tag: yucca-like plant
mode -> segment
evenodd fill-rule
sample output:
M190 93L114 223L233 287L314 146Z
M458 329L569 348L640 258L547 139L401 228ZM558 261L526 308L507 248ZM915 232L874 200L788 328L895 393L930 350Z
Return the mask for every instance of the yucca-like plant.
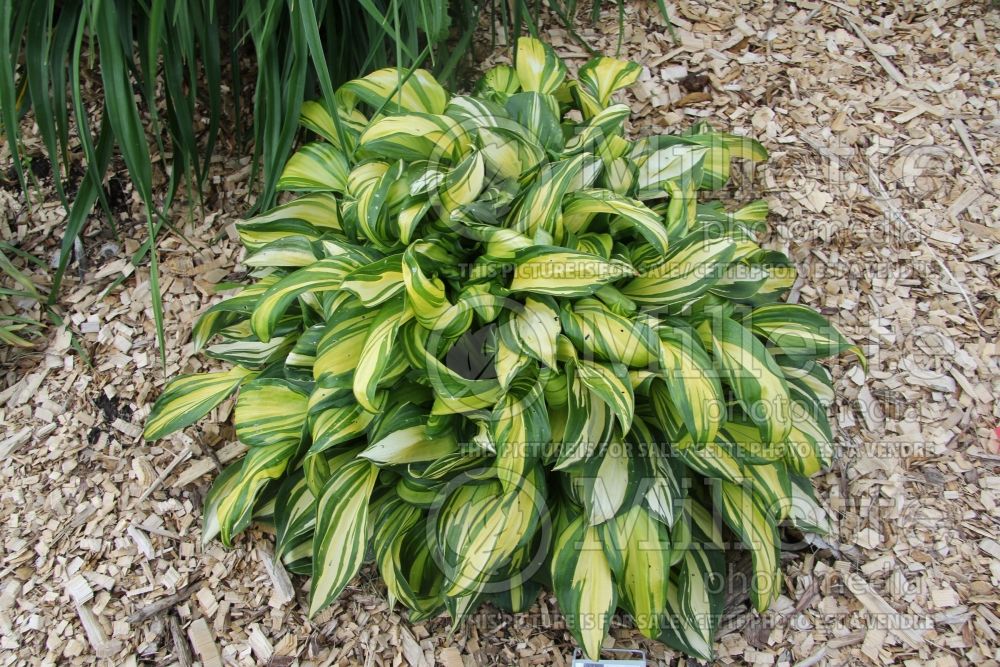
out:
M718 202L698 203L697 192L726 184L731 158L765 159L761 144L699 124L684 135L627 140L622 129L630 108L612 101L613 93L637 80L639 65L602 57L585 64L574 82L548 45L523 37L514 66L490 69L472 96L451 96L424 70L407 77L388 68L342 86L327 104L307 104L301 121L319 140L305 145L288 161L278 187L300 195L238 226L255 282L205 312L194 329L195 347L234 365L229 371L183 376L170 382L147 418L146 438L156 438L193 423L236 390L235 434L249 448L245 458L222 471L206 498L204 537L229 543L253 520L274 523L277 555L291 572L311 575L310 614L329 606L371 555L389 592L417 621L447 611L457 623L486 599L516 612L529 606L543 583L554 589L570 630L587 655L596 658L616 608L628 610L641 632L696 656L709 658L724 596L727 528L753 553L753 604L763 611L779 592L779 523L821 531L825 520L808 477L827 465L833 445L825 411L832 396L831 377L815 359L858 350L808 307L779 303L796 275L787 257L757 245L767 206L757 201L729 214Z
M41 323L36 320L17 314L11 302L14 298L42 303L43 296L28 275L16 267L7 253L12 256L19 255L28 262L38 265L43 264L37 258L4 242L0 242L0 279L10 279L0 282L0 348L7 345L15 347L29 348L33 346L29 338ZM4 283L9 283L11 287L7 287Z

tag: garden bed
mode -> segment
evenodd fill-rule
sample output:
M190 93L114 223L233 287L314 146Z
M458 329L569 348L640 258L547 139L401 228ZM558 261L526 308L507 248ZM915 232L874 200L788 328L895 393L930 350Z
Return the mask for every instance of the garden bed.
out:
M891 663L986 664L999 660L1000 580L998 409L997 300L1000 257L998 99L1000 16L979 3L944 2L889 8L803 0L734 11L723 3L679 3L672 8L681 42L675 45L654 4L628 3L621 55L648 68L629 94L635 134L682 129L703 116L722 129L756 136L772 153L766 167L737 173L733 200L767 197L772 209L767 245L789 252L802 278L792 298L819 309L864 349L871 363L869 376L847 366L834 367L839 399L832 413L840 447L833 469L816 480L835 518L835 533L785 557L785 593L764 617L734 599L717 646L722 663L781 664ZM106 297L103 292L128 266L126 258L142 240L141 209L127 184L115 199L125 239L116 242L93 223L84 241L87 262L69 278L60 301L93 361L82 364L64 330L53 329L35 351L1 351L6 376L0 388L0 517L0 664L91 662L95 653L116 663L185 663L185 651L204 664L292 663L388 665L567 664L573 649L553 598L544 592L530 613L514 616L486 608L450 635L447 617L411 626L387 605L378 577L366 569L333 606L307 621L302 579L288 579L253 530L228 552L217 543L200 548L201 502L216 468L241 453L224 421L233 404L184 433L150 444L140 437L142 423L166 376L159 365L146 270L140 269ZM240 259L233 224L249 206L247 161L237 155L217 161L204 211L176 209L175 222L187 239L168 234L160 240L161 278L168 326L166 377L204 367L187 342L192 324ZM63 213L46 174L28 202L13 183L0 190L0 219L23 248L48 259L55 250ZM673 664L670 650L642 638L624 619L611 631L615 646L646 648L653 664ZM540 35L576 66L588 55L564 30L553 28ZM603 52L616 51L616 16L610 11L603 31L581 26L581 36Z

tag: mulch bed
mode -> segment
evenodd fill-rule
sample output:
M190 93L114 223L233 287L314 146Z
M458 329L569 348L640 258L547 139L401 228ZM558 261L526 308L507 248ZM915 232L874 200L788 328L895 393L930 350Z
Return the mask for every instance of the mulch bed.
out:
M835 532L785 556L785 594L762 616L735 599L717 645L721 664L788 665L1000 665L1000 522L998 306L1000 275L1000 73L1000 15L986 2L883 3L787 0L738 9L720 1L669 3L680 42L674 43L655 3L627 3L621 55L646 66L630 94L634 134L681 130L703 116L719 127L760 138L772 154L767 166L734 168L733 201L766 196L772 207L767 246L789 252L802 276L790 298L817 307L863 348L872 363L867 377L856 367L834 366L839 398L832 412L840 449L834 467L817 481L835 520ZM447 618L414 625L388 606L375 572L366 569L335 604L310 622L305 616L303 580L274 567L267 540L252 529L229 552L217 544L200 548L201 501L218 466L242 452L226 422L231 403L186 432L154 443L141 440L141 424L165 380L155 345L147 268L131 269L127 258L143 239L142 211L124 173L119 173L115 201L124 239L118 242L95 217L83 240L86 262L72 267L59 303L93 360L89 367L72 351L68 331L52 328L33 351L0 349L0 664L79 664L102 658L114 664L489 665L567 665L573 649L553 597L544 592L528 614L514 616L486 609L451 634ZM220 298L212 287L242 270L233 224L250 203L247 158L236 155L217 161L204 209L178 206L172 215L188 241L166 233L159 242L168 333L166 376L208 368L212 362L190 356L189 331L199 311ZM25 197L13 183L0 188L0 234L48 261L56 250L65 215L41 166L37 186ZM652 665L678 665L679 655L641 637L622 618L608 644L646 649ZM608 11L596 29L583 20L579 34L596 48L613 54L617 45L616 11ZM562 28L549 26L541 35L578 66L587 54ZM103 293L123 271L130 273L123 286Z

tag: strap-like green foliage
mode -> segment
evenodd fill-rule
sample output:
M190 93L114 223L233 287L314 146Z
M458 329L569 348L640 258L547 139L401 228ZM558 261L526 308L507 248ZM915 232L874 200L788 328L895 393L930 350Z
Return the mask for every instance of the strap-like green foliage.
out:
M373 553L391 598L424 619L447 610L458 623L485 600L518 611L530 604L540 582L555 589L571 631L588 656L595 658L618 605L633 615L640 632L709 659L724 600L725 537L742 541L753 555L753 603L764 610L780 591L779 526L784 522L812 532L829 524L807 478L830 463L832 435L824 411L832 396L831 379L816 359L858 350L810 308L779 303L795 276L789 259L756 243L767 209L759 201L729 214L717 203L698 203L697 192L726 182L730 157L764 159L760 144L699 125L686 134L631 141L623 135L624 105L611 103L614 92L636 80L637 66L602 57L587 65L574 82L550 47L527 37L519 44L517 65L488 71L473 97L451 96L425 71L406 78L386 69L345 85L335 94L336 109L312 103L303 123L318 139L293 156L278 183L298 197L240 225L255 283L207 312L194 331L198 346L237 365L232 372L180 377L169 384L149 415L148 438L191 424L238 388L235 432L251 448L243 462L227 469L207 498L206 532L227 542L256 516L274 516L278 553L290 570L312 574L310 614L331 603L357 572L366 553Z

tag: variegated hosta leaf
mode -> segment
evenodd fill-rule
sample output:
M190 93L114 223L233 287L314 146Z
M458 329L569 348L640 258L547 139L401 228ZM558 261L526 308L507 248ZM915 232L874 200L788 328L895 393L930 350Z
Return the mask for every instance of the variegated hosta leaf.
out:
M584 232L596 214L610 214L617 217L616 221L619 227L633 229L652 246L661 256L667 252L669 239L659 215L639 201L626 198L607 190L595 190L580 190L569 195L563 209L563 222L567 229L575 233Z
M646 455L650 457L649 468L651 476L648 489L645 494L644 499L647 507L652 514L667 526L673 526L677 515L677 510L687 490L681 486L671 458L661 453L659 448L654 444L649 445L645 450Z
M257 374L238 365L228 371L180 376L170 381L155 403L145 425L144 437L149 440L157 439L194 423L204 416L236 390L237 386Z
M733 261L722 273L718 281L710 289L710 293L735 301L745 302L752 300L769 278L769 274L763 267L743 261Z
M502 329L507 346L518 353L529 356L551 368L556 368L556 342L560 329L560 316L557 305L553 299L544 296L534 297L529 296L525 300L522 308L511 316L508 325Z
M760 507L751 484L738 484L722 481L714 487L714 497L725 521L751 552L754 570L750 593L752 602L757 610L764 611L779 594L781 587L781 578L778 556L779 538L774 517Z
M417 69L407 72L390 68L384 68L376 71L360 79L356 79L345 84L342 90L353 94L375 109L383 109L389 113L414 112L433 114L442 114L447 104L448 94L427 70Z
M730 152L732 157L738 159L748 159L756 162L765 161L768 157L768 152L764 146L758 141L746 136L722 133L722 140Z
M606 57L599 57L590 61L580 68L578 75L579 85L589 98L587 106L583 109L585 113L590 110L586 107L596 102L597 109L607 107L613 92L631 85L638 79L642 69L638 63Z
M517 549L531 540L538 526L544 506L543 481L536 468L522 478L522 483L514 490L505 493L498 481L462 484L445 502L437 516L437 540L447 567L444 595L448 597L460 597L478 593L489 576L497 569L504 565Z
M581 352L585 352L602 361L622 364L634 368L649 368L659 357L659 342L654 331L643 321L630 319L614 312L597 299L581 299L573 304L572 309L565 303L562 313L562 326L567 336Z
M203 507L204 523L202 530L202 545L206 546L219 535L221 528L219 521L218 510L220 504L234 489L239 480L242 460L227 465L215 480L206 495Z
M741 483L744 478L744 467L728 448L718 442L711 442L700 448L679 446L675 451L680 461L689 468L710 479L726 480L735 483Z
M320 259L311 239L297 235L277 239L266 244L245 260L246 265L254 267L298 267L307 266Z
M673 248L662 264L638 276L621 288L624 295L641 305L659 308L684 305L693 301L710 289L721 278L723 270L729 265L735 250L734 242L726 237L714 238L695 232L685 238Z
M291 157L277 183L278 190L283 190L303 192L342 192L346 190L349 165L346 157L342 151L331 144L318 142L305 145Z
M712 343L715 359L740 403L753 422L759 427L764 442L780 442L786 439L792 429L791 404L786 383L780 368L762 343L754 337L750 331L728 317L721 317L712 325Z
M425 425L416 425L395 431L372 443L359 455L379 465L397 465L433 461L457 451L458 444L452 434L429 438Z
M412 314L402 299L398 298L381 305L378 315L372 321L354 373L353 390L359 405L369 412L375 412L379 409L376 400L376 393L379 383L383 381L382 375L390 366L393 348L399 328Z
M624 433L631 428L634 411L634 392L623 365L614 363L608 364L580 359L576 364L577 378L596 395L598 399L602 401L609 406L620 424Z
M351 390L341 390L337 394L317 403L318 408L311 422L312 443L309 452L315 454L350 441L365 432L375 414L366 411L355 401Z
M283 475L300 444L299 440L285 440L272 445L252 447L243 459L237 479L220 500L216 512L220 530L220 538L226 546L232 545L232 538L239 533L249 524L256 501L264 486Z
M302 465L307 483L314 497L318 497L322 494L323 488L332 475L333 471L338 470L343 466L352 461L360 454L362 447L339 448L335 451L322 453L307 453L302 460Z
M393 254L365 266L355 269L346 275L341 284L341 288L355 294L364 306L369 307L377 306L400 293L403 289L402 254Z
M615 427L614 414L610 405L604 401L581 380L574 365L566 365L567 397L567 412L557 461L553 469L558 470L571 467L580 462L588 460L597 449L609 442Z
M251 320L254 332L262 342L269 341L275 326L280 318L296 298L305 293L316 294L326 291L339 289L344 279L352 270L360 266L366 256L357 252L341 256L324 259L289 274L270 287L260 299L253 313Z
M598 660L603 641L610 628L611 618L617 605L617 593L614 578L604 550L598 529L584 521L583 517L578 517L568 524L556 538L553 547L551 571L553 584L560 608L567 621L568 627L588 658Z
M456 120L444 115L411 113L380 118L366 129L359 139L359 149L366 154L388 159L419 160L437 157L452 160L463 154L469 143L468 134Z
M585 519L589 525L600 525L614 518L631 499L629 495L635 493L641 482L636 463L627 444L615 432L597 454L590 457L574 481L578 494L582 500Z
M485 72L481 82L482 86L493 92L505 97L514 93L521 89L521 85L516 70L512 67L500 64L493 67Z
M549 45L530 37L519 37L516 56L516 67L518 80L523 90L547 94L554 93L566 76L566 67Z
M334 601L343 589L357 573L365 555L368 533L368 504L378 473L378 468L364 459L357 459L346 464L334 471L316 501L316 525L313 546L313 574L310 591L310 603L309 614L313 616Z
M322 334L317 343L315 359L313 363L313 376L317 381L350 376L356 368L367 337L369 328L379 311L367 308L353 299L342 303L328 320Z
M660 637L664 642L696 657L709 661L714 658L713 642L724 610L725 557L716 546L699 542L690 545L683 551L676 584L669 588L667 597L670 625Z
M669 529L641 505L636 505L604 527L604 548L615 575L622 604L633 617L637 627L646 637L657 638L664 623L663 617L666 611L671 557L671 545Z
M272 241L292 235L300 235L313 240L317 240L324 231L342 231L340 212L337 200L333 195L321 192L306 194L276 207L270 211L243 221L237 224L237 230L244 245L249 250L253 251Z
M551 168L544 171L526 193L519 209L513 226L518 231L530 236L541 230L551 235L562 234L559 228L562 218L561 212L562 200L574 178L585 166L588 161L595 162L589 155L579 155L554 164Z
M502 105L496 103L488 99L464 95L459 95L451 98L444 114L460 121L469 129L478 129L496 127L508 124L509 117Z
M796 359L782 355L775 355L775 360L781 369L789 385L789 389L803 393L819 404L824 407L829 406L834 400L833 380L828 370L819 363L813 360Z
M717 441L723 444L743 461L751 464L772 463L781 459L786 453L787 446L785 441L773 442L764 441L761 437L759 429L751 423L740 421L733 415L729 420L724 423L718 437Z
M449 214L464 205L472 204L481 193L485 184L485 164L483 156L479 151L472 151L453 169L446 176L442 187L439 191L439 202L445 214Z
M536 368L533 372L529 371L522 374L510 384L503 399L496 405L490 417L490 436L496 450L497 475L505 492L512 492L524 483L524 476L527 469L538 456L541 445L549 441L550 433L549 416L544 402L543 381Z
M752 258L753 263L767 271L768 277L760 287L753 298L752 303L766 303L775 301L792 287L798 275L794 265L788 257L781 252L764 250Z
M637 182L640 200L652 196L661 196L666 183L675 183L680 184L686 181L697 182L704 160L708 150L702 147L685 143L675 143L653 151L645 155L641 154L642 147L637 146L633 154L637 153L639 168Z
M395 199L403 195L398 191L404 172L404 163L399 161L389 165L377 162L367 163L353 170L348 184L356 194L352 218L356 217L359 230L367 239L370 244L382 251L389 252L395 247L397 230L389 214L390 208L399 201Z
M302 438L309 396L291 382L274 378L260 378L246 384L241 391L236 404L234 419L238 440L251 447L272 445L285 442L299 442Z
M325 324L316 324L311 326L294 339L294 344L284 360L285 374L288 379L296 381L307 381L311 379L316 356L317 345L325 330Z
M700 188L708 190L714 190L722 187L728 182L730 173L730 162L733 157L760 161L767 158L767 152L761 144L748 137L715 132L706 122L699 122L685 133L684 140L708 148Z
M494 379L481 378L469 379L453 370L425 348L427 333L418 327L404 327L403 343L411 363L426 372L426 376L435 394L435 404L431 414L436 415L470 413L494 405L502 394L502 386ZM447 356L447 350L435 351Z
M522 129L514 130L520 126L505 124L497 127L483 128L478 131L479 147L489 170L503 179L518 179L535 168L544 158L544 149L534 136Z
M681 327L661 327L659 331L661 375L665 392L661 398L672 403L680 415L687 430L696 446L714 440L726 412L722 388L710 357L697 339ZM659 389L660 385L654 382L654 388Z
M350 146L356 139L367 123L367 119L358 110L348 110L344 108L338 108L336 120L323 103L316 101L305 101L300 111L300 123L306 128L314 132L335 146L342 149L340 134L337 127L337 119L341 128Z
M417 320L423 328L433 331L441 331L444 336L449 337L464 331L471 316L470 305L462 298L457 299L458 303L453 303L446 290L446 285L440 276L441 268L454 264L457 260L447 247L439 242L419 241L410 245L403 254L403 281L408 305ZM466 290L459 297L472 296L470 291Z
M815 405L810 405L794 399L790 404L792 427L784 448L784 460L793 471L808 477L831 465L834 451L833 438L827 418L823 411Z
M832 528L829 515L816 498L812 483L809 479L800 475L791 474L791 505L788 516L789 522L799 530L824 535L832 532Z
M487 599L499 608L512 613L521 613L526 611L536 602L542 583L536 579L533 571L535 566L532 559L539 550L530 544L516 550L510 560L510 564L506 571L502 570L492 579L491 584L501 589L490 595Z
M786 355L798 357L829 357L848 351L855 354L864 367L867 363L859 347L850 343L819 313L805 306L797 304L773 304L756 308L749 313L745 319L745 324L756 334L766 338Z
M622 133L622 126L630 111L626 104L616 104L600 111L588 120L586 124L580 127L577 134L566 141L563 152L564 155L571 155L584 151L595 152L611 138L615 138ZM598 163L594 163L596 168Z
M745 465L743 469L745 473L745 484L752 491L759 506L765 513L774 518L775 523L780 523L787 517L792 505L792 491L789 472L783 460L778 460L773 462Z
M419 509L396 496L382 505L374 520L373 533L373 548L376 562L386 584L391 608L398 599L414 612L417 618L426 617L436 612L443 606L439 594L442 577L434 562L426 540L425 516Z
M669 197L665 212L664 222L668 235L672 242L678 242L695 230L694 223L696 219L697 201L697 188L693 181L686 179L682 182L672 181L667 181L663 185ZM734 250L733 259L738 255Z
M281 559L288 571L306 574L311 573L312 533L315 526L315 498L310 489L303 471L299 471L284 479L279 489L275 501L275 557ZM309 549L301 549L307 544Z
M510 288L512 292L528 292L559 297L582 297L591 295L603 285L633 274L634 270L627 263L617 260L608 260L596 255L556 247L536 246L517 253L514 260L516 266Z

